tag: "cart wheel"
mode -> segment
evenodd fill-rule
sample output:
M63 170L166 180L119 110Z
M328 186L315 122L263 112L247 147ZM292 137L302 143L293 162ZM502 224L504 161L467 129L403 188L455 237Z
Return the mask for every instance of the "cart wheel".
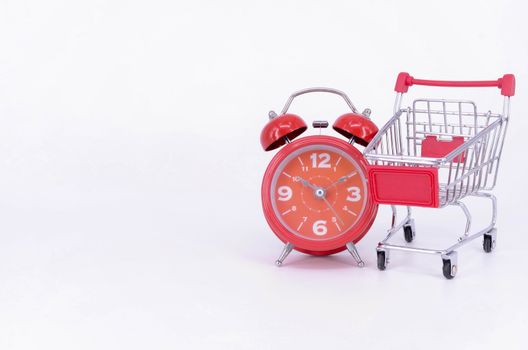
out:
M411 243L413 240L415 236L415 233L412 226L410 225L404 225L403 227L404 233L404 237L406 242Z
M457 265L452 265L451 260L447 259L443 259L443 274L446 279L451 279L455 277L457 270Z
M495 243L492 236L487 234L484 234L483 239L483 248L485 252L490 253L494 249L495 245Z
M386 269L386 255L385 251L377 251L377 265L378 269L382 271Z

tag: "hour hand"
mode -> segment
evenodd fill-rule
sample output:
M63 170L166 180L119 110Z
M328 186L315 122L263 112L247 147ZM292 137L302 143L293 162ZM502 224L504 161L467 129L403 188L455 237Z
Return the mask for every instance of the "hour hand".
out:
M299 176L297 176L293 179L300 182L305 186L309 187L317 191L318 187L312 184L308 181L304 179Z

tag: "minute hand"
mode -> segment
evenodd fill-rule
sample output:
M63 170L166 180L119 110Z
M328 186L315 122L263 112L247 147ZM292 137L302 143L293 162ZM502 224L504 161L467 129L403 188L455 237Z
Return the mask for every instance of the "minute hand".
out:
M348 175L346 175L340 178L330 185L325 188L325 190L339 183L344 182L350 178L351 177L355 176L357 173L358 172L353 172Z

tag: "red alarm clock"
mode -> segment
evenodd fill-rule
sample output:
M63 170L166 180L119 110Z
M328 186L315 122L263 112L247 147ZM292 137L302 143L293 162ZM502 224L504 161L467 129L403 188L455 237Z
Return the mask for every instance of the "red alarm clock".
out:
M375 218L378 206L371 198L367 182L367 162L360 151L353 145L356 143L366 147L379 130L369 118L370 109L360 114L350 100L342 91L328 88L311 88L298 91L290 96L280 115L272 111L269 114L270 120L261 132L261 144L266 152L284 146L273 158L267 168L262 182L262 204L265 217L272 231L286 244L276 263L279 267L292 249L312 255L329 255L348 249L360 267L365 266L354 245L367 233ZM332 93L341 96L352 111L339 117L333 124L333 129L348 139L347 141L332 136L316 135L295 139L309 128L303 119L297 115L288 113L288 109L295 98L301 95L316 92ZM325 128L329 125L327 121L316 121L312 124L314 128Z

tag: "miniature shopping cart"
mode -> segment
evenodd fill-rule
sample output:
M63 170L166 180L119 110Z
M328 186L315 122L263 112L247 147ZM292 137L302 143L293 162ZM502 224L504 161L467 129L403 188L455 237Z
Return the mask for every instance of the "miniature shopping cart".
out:
M377 262L379 270L385 270L391 250L441 255L443 262L443 275L450 280L457 272L457 248L483 235L483 250L490 253L495 246L497 231L495 227L497 211L497 200L489 191L494 188L509 117L510 98L515 93L515 78L510 73L495 81L436 81L415 79L407 73L399 73L395 89L397 93L394 109L394 115L363 151L370 164L369 177L370 186L374 201L392 206L392 226L388 231L386 238L379 243L377 249ZM440 208L453 204L461 208L467 220L464 233L460 236L457 243L443 250L421 248L392 244L388 241L402 228L406 242L411 243L415 235L414 221L411 215L411 206ZM464 100L428 99L415 99L411 107L401 108L402 97L412 85L455 87L498 87L504 97L502 113L478 112L475 102ZM492 208L491 223L485 228L470 235L471 214L461 200L468 196L482 197L491 200ZM407 215L400 223L396 223L396 205L407 206Z

